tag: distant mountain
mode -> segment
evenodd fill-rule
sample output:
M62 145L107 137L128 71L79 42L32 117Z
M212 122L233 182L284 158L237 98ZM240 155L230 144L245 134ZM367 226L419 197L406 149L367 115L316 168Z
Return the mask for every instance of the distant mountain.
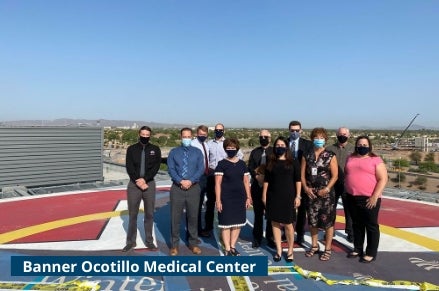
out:
M185 126L193 126L186 124L171 124L151 122L142 121L122 120L111 120L101 119L97 120L81 119L77 119L61 118L63 119L47 120L28 120L6 121L0 121L0 126L91 126L114 127L125 127L129 128L134 127L139 127L145 125L147 125L153 128L181 128Z

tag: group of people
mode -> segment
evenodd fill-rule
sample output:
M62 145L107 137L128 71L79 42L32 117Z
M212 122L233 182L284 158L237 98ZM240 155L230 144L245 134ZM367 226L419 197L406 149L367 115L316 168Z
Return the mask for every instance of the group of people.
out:
M345 215L345 231L347 241L352 242L354 247L347 258L359 258L361 262L369 263L376 259L380 236L378 217L382 193L387 182L387 172L383 160L373 152L372 144L368 136L358 136L353 144L349 143L350 133L348 128L340 127L337 132L337 143L328 146L328 135L325 128L319 127L311 131L310 140L301 137L303 127L299 121L290 121L288 137L278 136L272 144L270 130L262 129L259 134L259 146L252 150L247 165L244 160L238 139L224 137L224 124L215 124L214 137L208 141L208 128L201 124L196 130L196 138L192 136L192 129L186 127L181 130L181 145L172 149L167 158L168 172L173 183L170 192L171 226L170 255L179 255L181 217L184 210L186 215L186 236L189 249L195 254L201 254L199 237L209 237L213 233L215 208L218 213L218 223L224 248L224 254L232 256L241 255L235 247L242 227L246 224L246 210L253 205L254 219L252 248L261 247L264 236L264 215L266 220L265 234L266 244L274 249L273 261L282 260L282 241L286 238L288 249L285 260L291 263L294 259L294 243L304 246L304 236L307 222L311 236L311 247L304 253L307 258L317 254L323 262L331 259L337 203L341 196ZM139 131L139 142L130 146L127 151L126 166L130 179L127 190L129 221L126 245L122 251L129 251L136 246L137 217L140 203L143 199L145 211L144 221L146 248L156 249L152 235L155 189L154 177L160 167L161 153L158 147L149 143L151 128L144 126ZM318 239L319 230L325 230L324 250L320 250ZM205 198L204 228L202 216L202 208ZM365 236L367 240L365 249Z

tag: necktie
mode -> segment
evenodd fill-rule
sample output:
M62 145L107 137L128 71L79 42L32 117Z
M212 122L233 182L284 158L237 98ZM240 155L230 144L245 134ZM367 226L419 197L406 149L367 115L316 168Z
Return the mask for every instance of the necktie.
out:
M186 180L187 177L186 177L188 173L188 151L186 147L184 148L183 159L182 176L182 178Z
M205 175L207 175L209 171L208 165L208 161L206 148L204 143L201 143L203 147L204 153L205 166L205 170L204 171Z
M144 177L145 173L145 148L143 145L141 156L141 161L140 172L139 176L142 177Z
M266 163L266 152L264 148L263 151L263 152L261 156L261 160L260 165L265 165Z
M294 159L296 158L296 143L293 139L292 146L292 148L291 148Z

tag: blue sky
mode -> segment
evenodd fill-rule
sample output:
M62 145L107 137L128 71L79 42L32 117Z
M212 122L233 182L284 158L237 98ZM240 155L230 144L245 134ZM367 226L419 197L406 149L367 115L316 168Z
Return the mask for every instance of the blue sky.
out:
M287 127L290 120L300 120L305 128L320 126L335 128L343 124L352 128L366 126L381 128L389 126L406 126L416 113L420 114L415 123L428 127L439 127L439 0L300 1L286 0L209 0L75 1L0 0L0 121L69 118L137 120L158 122L213 125L220 121L227 127Z

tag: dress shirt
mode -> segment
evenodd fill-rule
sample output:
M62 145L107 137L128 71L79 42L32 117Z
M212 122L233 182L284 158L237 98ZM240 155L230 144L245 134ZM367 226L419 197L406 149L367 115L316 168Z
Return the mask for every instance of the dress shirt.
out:
M168 172L173 182L180 184L182 180L189 180L193 183L198 183L200 179L204 172L204 160L203 155L199 149L195 147L191 146L187 147L179 146L171 150L168 156ZM188 172L187 177L182 177L184 152L186 149L188 152Z
M201 150L201 151L203 155L203 162L206 157L207 157L208 165L209 167L209 147L206 141L202 143L196 138L191 141L191 146L195 147ZM203 144L204 144L206 151L207 156L205 156L205 153L203 148Z

